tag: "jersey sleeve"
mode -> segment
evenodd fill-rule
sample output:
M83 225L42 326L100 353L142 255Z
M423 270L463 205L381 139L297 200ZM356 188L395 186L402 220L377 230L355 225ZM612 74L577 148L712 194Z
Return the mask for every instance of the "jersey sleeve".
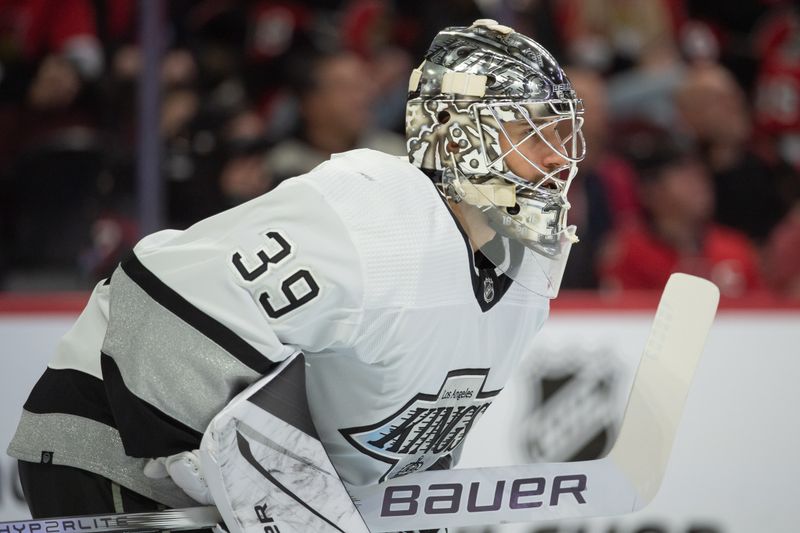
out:
M61 339L56 349L56 354L48 364L50 369L76 369L98 379L102 379L99 359L97 355L101 348L106 330L108 320L110 285L108 279L98 283L92 292L88 301L77 320Z
M127 453L139 457L155 457L195 448L209 421L233 396L292 354L302 350L309 357L337 345L348 343L358 322L361 297L361 272L358 256L345 227L315 188L291 179L273 192L201 222L184 231L163 231L143 239L112 277L108 328L103 345L101 363L106 389Z

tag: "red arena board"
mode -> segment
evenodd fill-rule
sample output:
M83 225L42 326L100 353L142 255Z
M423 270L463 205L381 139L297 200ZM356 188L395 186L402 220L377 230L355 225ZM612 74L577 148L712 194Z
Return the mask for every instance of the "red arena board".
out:
M661 292L653 291L633 291L610 293L591 291L563 291L551 304L554 313L608 310L616 312L638 312L655 310ZM23 293L0 293L0 315L27 315L31 314L62 315L79 314L89 297L89 292ZM740 298L722 298L720 302L720 311L800 311L800 300L781 298L767 292L760 292L746 295Z

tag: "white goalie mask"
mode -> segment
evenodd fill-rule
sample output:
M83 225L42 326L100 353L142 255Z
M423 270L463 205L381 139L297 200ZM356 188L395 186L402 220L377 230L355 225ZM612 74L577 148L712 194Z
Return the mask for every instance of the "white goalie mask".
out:
M567 191L586 152L582 132L583 108L564 72L549 52L535 41L491 20L479 20L469 27L446 28L436 36L419 68L414 70L410 79L406 118L406 131L409 160L432 177L449 200L479 211L482 219L495 235L480 250L494 265L517 282L538 294L551 298L556 296L571 245L576 242L575 227L567 225Z

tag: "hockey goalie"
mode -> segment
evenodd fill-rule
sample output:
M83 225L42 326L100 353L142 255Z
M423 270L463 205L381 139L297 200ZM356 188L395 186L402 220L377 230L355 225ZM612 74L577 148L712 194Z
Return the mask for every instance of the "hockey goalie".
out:
M99 284L26 402L9 453L18 459L23 490L33 517L152 510L214 502L231 531L275 533L341 531L352 533L368 531L350 495L354 490L414 473L447 468L456 460L465 437L510 378L547 316L549 300L555 297L576 230L567 224L567 191L584 153L581 103L556 60L540 44L492 20L478 20L472 26L443 29L410 77L406 119L408 159L362 149L336 155L307 174L289 179L265 195L179 231L164 230L144 238L110 278Z

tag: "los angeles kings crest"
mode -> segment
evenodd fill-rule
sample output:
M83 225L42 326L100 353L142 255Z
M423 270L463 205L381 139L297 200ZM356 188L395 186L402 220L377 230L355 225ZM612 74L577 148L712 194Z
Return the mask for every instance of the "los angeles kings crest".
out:
M462 369L449 372L437 395L419 393L396 412L383 420L371 425L340 430L347 441L363 453L391 465L380 481L428 469L441 457L450 453L459 446L473 425L488 408L492 400L500 391L482 391L489 369Z

